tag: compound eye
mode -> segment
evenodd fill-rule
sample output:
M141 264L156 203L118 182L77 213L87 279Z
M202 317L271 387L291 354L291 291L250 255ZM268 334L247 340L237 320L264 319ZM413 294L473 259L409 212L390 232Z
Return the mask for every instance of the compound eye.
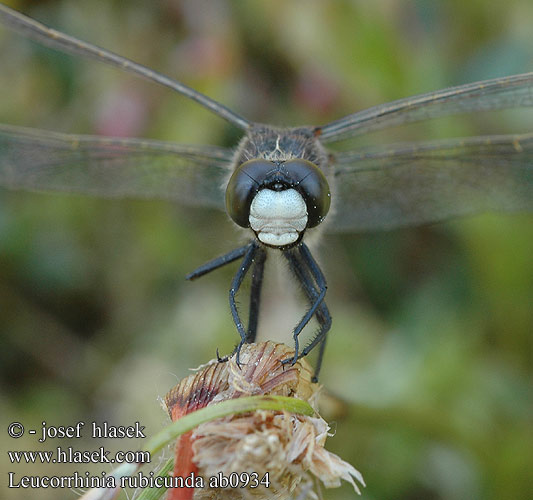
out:
M249 227L249 218L250 206L253 199L268 173L272 171L274 166L271 162L259 159L254 159L243 163L236 168L231 176L226 189L226 209L228 214L237 225L245 228Z
M323 221L329 210L331 202L331 196L328 182L322 171L313 163L309 161L301 159L286 161L284 165L289 172L296 189L300 192L306 203L308 214L308 227L315 227Z

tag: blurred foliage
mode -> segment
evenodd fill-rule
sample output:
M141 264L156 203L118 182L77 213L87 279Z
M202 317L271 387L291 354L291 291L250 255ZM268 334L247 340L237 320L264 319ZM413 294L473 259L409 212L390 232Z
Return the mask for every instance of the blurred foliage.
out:
M346 403L331 415L336 433L328 447L361 470L368 485L362 496L367 499L527 499L531 493L531 347L533 288L533 217L485 215L465 220L386 233L329 237L320 247L329 284L328 302L334 318L321 378L326 389ZM240 239L222 213L178 208L161 202L105 201L80 197L1 191L0 196L0 400L3 430L12 420L37 429L43 420L56 425L103 419L120 426L140 421L152 435L167 421L157 402L189 369L231 349L237 337L227 306L227 291L233 269L224 269L195 283L184 283L184 275L205 261L232 248ZM255 121L279 124L323 123L372 105L442 87L533 70L533 6L529 0L373 1L190 1L30 0L7 3L46 24L134 59L180 80ZM194 104L164 89L100 65L51 51L0 28L0 121L58 131L148 137L179 142L234 145L239 138L235 130ZM446 120L371 137L375 140L531 131L531 110L478 115L459 122ZM65 474L81 468L74 465L10 465L3 456L2 469L20 474ZM56 449L57 440L37 446L33 438L10 439L2 432L2 449ZM37 498L74 498L72 491L39 490ZM324 493L327 498L353 498L349 486ZM2 498L28 498L28 491L4 488ZM101 446L91 441L70 443L79 449ZM103 443L111 449L125 449L124 441Z

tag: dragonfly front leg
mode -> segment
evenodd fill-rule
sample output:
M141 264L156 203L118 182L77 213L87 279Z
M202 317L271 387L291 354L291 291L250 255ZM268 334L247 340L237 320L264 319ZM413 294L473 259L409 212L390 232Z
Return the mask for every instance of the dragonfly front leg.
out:
M316 318L319 324L319 328L312 340L303 350L299 358L306 355L320 342L319 352L316 364L315 372L312 381L317 382L322 362L326 344L327 334L331 326L331 315L325 301L322 302L316 312ZM308 265L303 262L299 254L288 251L285 255L289 262L291 270L296 276L306 295L311 306L317 299L320 293L316 289L314 281L308 269ZM286 362L292 362L293 358L289 358Z
M325 294L327 290L327 286L325 278L317 263L312 256L307 246L302 243L295 249L289 250L283 253L288 261L291 269L302 286L310 304L310 307L302 319L295 328L293 332L293 337L295 344L295 352L294 357L283 361L285 363L289 363L293 364L299 359L305 356L319 343L321 343L317 367L314 378L317 378L324 352L326 335L330 328L331 324L331 317L328 309L324 301ZM299 343L298 336L309 321L314 314L319 324L319 329L312 341L299 354Z
M239 367L240 365L240 351L243 345L247 342L248 336L245 330L241 319L238 312L235 298L243 281L254 261L254 258L260 246L253 240L248 246L241 264L233 279L229 293L229 300L232 317L241 339L234 352L236 352L236 362Z
M228 264L244 256L249 249L251 243L248 244L233 250L204 264L196 269L190 273L186 275L185 280L192 281L204 275Z
M252 275L249 312L248 330L247 332L246 343L251 343L255 342L257 334L258 323L260 304L260 298L263 282L264 266L267 254L263 248L259 247L256 252L254 260L254 265Z
M231 251L206 263L190 273L186 277L187 280L192 281L208 273L244 257L242 264L234 277L230 291L230 305L232 316L240 336L241 340L234 350L232 354L237 353L237 363L239 363L239 355L242 345L246 342L252 342L255 338L257 327L259 304L259 299L262 281L264 263L266 256L266 252L258 246L256 242L252 242ZM254 277L252 281L252 291L250 307L250 321L247 335L244 331L237 309L235 301L235 296L254 259L255 252L257 255L256 264L254 270ZM217 349L217 359L221 362L227 361L229 356L220 357Z

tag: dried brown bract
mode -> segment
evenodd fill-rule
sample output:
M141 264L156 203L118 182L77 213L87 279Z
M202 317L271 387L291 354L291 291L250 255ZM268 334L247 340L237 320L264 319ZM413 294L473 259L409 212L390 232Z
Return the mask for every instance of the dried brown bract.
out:
M338 487L343 479L351 483L355 490L360 492L355 480L364 485L363 477L355 468L324 448L329 429L328 424L317 414L313 417L283 412L261 410L250 413L229 416L202 424L193 431L181 436L177 442L174 476L186 477L192 474L204 478L205 488L174 489L168 493L168 500L197 499L318 498L314 488L317 478L327 487ZM280 361L292 357L293 353L285 344L265 343L244 345L240 355L241 367L237 366L234 357L224 364L214 360L199 368L197 372L184 379L167 394L165 401L171 418L175 420L194 410L226 400L250 395L274 395L294 397L308 401L315 410L319 386L311 382L311 368L305 360L298 361L294 366L282 365ZM217 481L224 478L232 478L242 486L246 477L253 479L245 488L218 487ZM210 484L211 478L216 482Z

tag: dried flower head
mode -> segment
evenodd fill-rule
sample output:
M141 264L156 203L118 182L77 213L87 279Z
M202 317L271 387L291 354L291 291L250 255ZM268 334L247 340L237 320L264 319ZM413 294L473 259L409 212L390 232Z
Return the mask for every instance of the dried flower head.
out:
M328 424L318 415L311 417L292 413L260 410L250 413L229 416L199 425L195 430L181 436L177 442L174 476L186 477L192 474L203 477L206 488L176 489L169 491L167 500L198 499L318 498L313 487L317 478L327 487L339 487L342 478L350 483L359 494L355 479L364 485L363 477L355 468L324 448L329 429ZM240 357L242 366L238 367L233 356L226 364L214 360L199 368L197 372L184 379L167 394L165 401L171 418L175 420L197 409L226 400L253 395L290 396L308 401L315 410L319 386L311 382L311 368L305 360L298 361L294 366L282 365L280 361L292 356L291 350L284 344L266 343L244 345ZM245 488L220 487L216 482L210 485L211 478L234 478L242 487L245 477L256 478L259 484L252 480Z

